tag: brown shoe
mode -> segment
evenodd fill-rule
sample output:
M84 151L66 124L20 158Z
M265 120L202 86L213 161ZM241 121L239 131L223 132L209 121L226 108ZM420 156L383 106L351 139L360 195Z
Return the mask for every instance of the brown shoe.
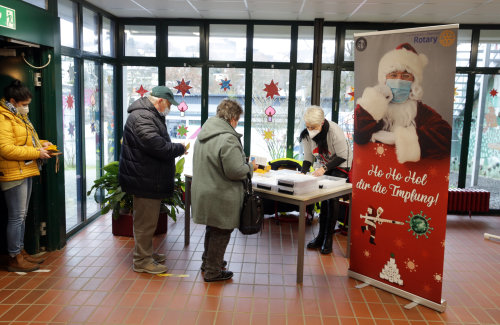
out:
M29 262L24 259L22 253L18 254L14 257L9 257L9 261L7 269L10 272L29 272L34 271L39 269L39 265L38 264L34 264Z
M30 255L23 249L21 252L21 253L23 256L24 260L25 260L31 263L36 264L40 264L44 262L45 260L46 259L42 257L38 257L31 255Z

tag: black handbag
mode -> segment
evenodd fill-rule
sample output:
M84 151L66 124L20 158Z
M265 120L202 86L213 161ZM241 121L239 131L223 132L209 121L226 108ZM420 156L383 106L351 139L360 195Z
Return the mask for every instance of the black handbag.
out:
M261 231L262 226L264 217L264 212L263 201L261 197L254 193L249 173L248 177L245 183L245 192L244 197L243 204L240 216L240 224L239 229L242 234L249 235L255 234Z

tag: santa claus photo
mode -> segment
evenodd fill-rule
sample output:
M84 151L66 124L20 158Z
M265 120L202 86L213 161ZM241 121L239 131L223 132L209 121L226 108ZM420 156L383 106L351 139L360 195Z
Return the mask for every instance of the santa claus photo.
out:
M359 145L373 142L377 142L395 146L397 161L402 164L408 162L417 162L421 159L426 158L442 159L450 156L450 149L451 127L449 122L443 119L438 109L425 101L424 95L427 91L434 92L431 96L439 96L433 85L439 85L439 71L430 71L427 76L432 75L430 82L425 82L424 78L425 70L429 62L429 57L407 42L396 44L382 55L378 62L377 83L361 88L362 94L356 101L354 124L354 142ZM355 53L367 57L373 57L373 52L369 54L370 42L366 46L366 51ZM428 89L423 85L428 85L434 88ZM363 70L363 74L369 73Z

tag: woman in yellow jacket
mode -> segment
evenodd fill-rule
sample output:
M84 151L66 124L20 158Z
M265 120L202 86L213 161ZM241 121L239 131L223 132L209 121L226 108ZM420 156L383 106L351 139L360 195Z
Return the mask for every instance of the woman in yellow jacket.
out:
M4 89L4 97L0 101L0 187L4 194L8 210L7 236L7 246L9 257L8 270L14 272L27 272L37 270L44 259L28 255L24 249L25 221L28 209L32 186L32 177L39 175L39 159L46 159L51 157L45 147L52 144L47 141L40 141L36 132L27 115L32 97L31 93L27 87L21 84L20 80L15 80Z

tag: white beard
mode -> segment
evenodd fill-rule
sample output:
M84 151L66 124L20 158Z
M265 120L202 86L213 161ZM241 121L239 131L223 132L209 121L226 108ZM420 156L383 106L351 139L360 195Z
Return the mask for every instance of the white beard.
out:
M417 112L417 101L410 99L403 103L389 103L387 112L383 119L384 123L384 130L393 132L396 126L407 127L412 126L416 127L415 123L415 119Z

